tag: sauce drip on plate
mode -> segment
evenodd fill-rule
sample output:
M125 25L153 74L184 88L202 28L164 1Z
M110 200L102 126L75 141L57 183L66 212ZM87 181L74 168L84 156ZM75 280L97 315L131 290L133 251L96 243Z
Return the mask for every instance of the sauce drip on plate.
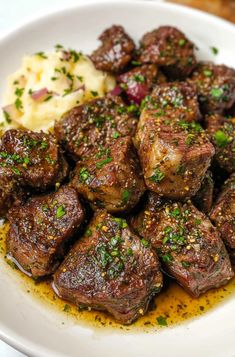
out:
M5 247L6 235L9 228L8 222L0 225L0 255L1 263L5 264L7 268L15 270L14 275L18 274L18 279L21 282L20 287L28 294L32 295L32 298L36 298L41 302L61 312L61 324L68 317L75 319L76 323L90 326L98 328L110 328L110 327L127 331L136 331L141 330L147 332L167 326L171 326L177 324L182 323L188 320L202 315L234 295L235 293L235 278L229 284L221 288L211 290L198 298L193 298L188 294L175 282L170 280L165 283L165 287L161 293L155 298L150 307L148 313L130 326L123 326L117 323L106 313L78 308L71 304L62 300L56 296L51 287L51 281L49 280L38 282L30 278L19 271L14 263L6 259L6 245Z

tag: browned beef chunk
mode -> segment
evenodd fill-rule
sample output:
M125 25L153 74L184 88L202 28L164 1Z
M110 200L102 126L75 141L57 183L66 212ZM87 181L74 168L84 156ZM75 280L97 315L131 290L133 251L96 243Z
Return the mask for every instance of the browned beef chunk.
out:
M96 99L83 105L75 107L64 115L60 121L55 124L55 134L60 143L65 147L66 151L70 153L75 160L87 158L98 152L101 146L110 146L117 137L133 136L136 128L137 120L124 104L122 100L118 97L107 96L105 97Z
M174 199L181 199L190 197L196 193L200 187L201 183L210 164L214 151L213 145L210 142L200 124L179 119L172 120L172 114L173 109L169 109L164 113L158 106L155 110L152 104L146 106L141 114L136 133L135 141L144 175L146 185L151 190L163 196Z
M10 168L0 166L0 216L4 216L10 207L20 204L23 198L23 195L26 195L21 187L20 181L16 179Z
M158 260L156 254L142 241L131 230L124 219L114 217L104 211L99 211L95 216L89 226L84 237L77 242L54 275L54 291L62 298L71 301L77 305L84 304L95 309L103 310L107 311L114 316L116 320L123 324L129 324L144 314L153 295L160 291L162 284L162 277Z
M157 66L153 64L148 64L150 65L145 65L139 66L129 71L122 74L118 77L118 81L120 84L122 89L124 89L130 101L134 102L139 105L143 99L149 94L155 85L166 82L166 77L158 70Z
M122 71L128 64L131 60L135 49L135 45L133 41L128 34L127 34L122 26L113 25L113 26L104 31L99 38L102 43L100 47L92 53L91 58L96 68L104 71L116 73Z
M224 65L216 65L212 63L208 62L198 64L196 69L193 73L190 81L196 84L199 96L199 100L201 108L204 113L222 112L223 110L228 109L232 106L235 101L235 70Z
M213 144L215 148L215 159L217 163L220 167L224 169L228 172L231 173L235 171L235 118L227 118L223 117L219 114L207 115L206 119L207 133L208 133Z
M224 186L210 214L210 218L215 225L219 231L226 245L231 248L235 250L235 174L232 174L229 179L225 182Z
M195 86L186 82L173 82L171 83L163 83L156 86L150 96L147 96L142 106L154 113L155 117L166 117L171 120L175 119L189 121L195 121L200 119L201 115L200 116L199 106L197 98L197 94Z
M101 148L96 156L85 161L77 163L74 176L71 182L72 186L89 201L99 207L103 207L110 212L120 212L128 210L134 207L138 202L145 189L144 181L142 175L138 159L132 141L131 137L127 137L117 139L116 143L109 148Z
M186 78L192 71L196 65L196 61L194 53L194 45L183 33L174 27L166 26L162 26L144 35L140 42L140 51L139 61L142 63L153 63L161 67L170 78Z
M206 214L208 214L211 210L213 202L214 184L212 173L208 170L203 180L200 188L196 194L193 198L193 201L196 207L201 211Z
M136 217L132 218L132 225L138 234L151 243L154 248L156 248L167 272L171 275L193 296L197 297L208 290L212 288L221 286L225 284L232 278L234 274L232 270L228 255L224 245L217 231L206 216L195 208L190 201L186 203L159 202L159 197L152 193L150 193L146 204L142 211Z
M50 194L36 197L29 199L27 203L18 207L11 208L8 213L8 218L10 222L10 228L7 240L7 248L10 256L12 256L19 266L26 272L36 277L50 274L56 269L64 254L64 247L68 240L78 228L84 217L84 213L76 192L72 187L62 186L57 192Z
M42 132L38 133L25 130L7 130L1 139L0 152L0 167L9 169L16 180L21 182L22 185L30 186L37 189L44 190L62 181L68 175L68 165L63 156L57 143L55 138L51 135Z

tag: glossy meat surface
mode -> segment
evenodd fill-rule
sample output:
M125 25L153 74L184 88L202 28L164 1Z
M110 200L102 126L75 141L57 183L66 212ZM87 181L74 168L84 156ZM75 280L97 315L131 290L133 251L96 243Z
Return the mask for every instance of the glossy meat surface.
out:
M113 25L113 26L107 29L100 35L99 39L102 43L99 48L92 53L91 58L96 68L100 70L115 73L119 72L125 68L132 59L135 46L134 42L126 32L122 26Z
M232 174L228 180L225 183L210 214L210 218L219 231L226 245L230 248L235 249L235 174Z
M18 207L13 207L8 213L8 217L10 224L10 228L7 240L7 248L9 255L13 257L20 267L29 274L37 277L51 274L56 269L63 257L64 253L64 247L68 240L77 230L84 218L84 212L76 192L73 188L66 186L62 186L57 192L45 195L37 196L30 199L25 204Z
M166 271L171 275L193 296L197 297L211 288L222 286L226 283L234 276L226 249L217 231L206 216L195 208L190 201L184 203L174 202L162 202L157 195L150 193L146 203L141 212L131 220L131 224L137 233L145 239L148 240L157 251L164 265Z
M71 184L74 188L90 202L99 207L106 208L107 211L112 212L124 212L134 207L138 202L145 190L145 186L139 162L131 137L126 137L124 138L118 138L114 144L109 148L105 149L102 147L96 156L85 161L77 163L74 175L72 179Z
M98 152L100 147L103 146L107 147L115 141L115 138L129 136L134 136L136 127L137 120L119 97L110 96L106 96L76 107L64 114L60 121L55 124L55 134L58 140L64 147L67 152L70 153L75 160L80 160L86 157L90 157Z
M105 310L114 316L116 320L123 324L129 324L145 313L151 298L162 288L162 276L157 256L152 250L131 231L124 219L114 217L104 211L98 211L89 225L84 237L77 242L54 275L54 289L57 294L64 299L72 302L77 305L82 304L96 309Z
M196 88L194 85L187 82L172 82L170 83L163 83L155 86L150 96L147 96L142 106L146 109L154 111L154 115L157 117L165 117L169 120L178 119L188 121L196 121L201 118L201 114L200 114Z
M5 132L1 139L0 150L0 166L11 171L15 179L23 185L32 187L41 190L45 190L64 180L68 173L68 166L58 145L55 138L50 134L46 134L42 132L38 133L24 130L16 130L12 129Z
M141 114L138 124L135 139L135 144L137 148L146 184L149 189L165 197L173 199L181 199L193 196L198 190L209 166L214 153L214 149L201 126L197 122L191 121L186 121L187 116L183 116L180 120L180 114L175 118L174 110L171 106L163 111L158 105L154 109L154 98L151 105L151 95L150 100L150 105L147 104ZM189 114L191 120L193 115ZM178 108L179 112L184 112Z
M228 172L231 173L235 171L235 117L229 118L224 117L219 114L213 114L206 116L206 125L207 129L206 130L209 135L210 139L213 144L215 148L215 160L217 164Z
M235 70L224 65L217 65L210 62L203 62L199 63L197 67L193 73L190 81L196 85L198 92L200 105L202 112L207 113L222 112L223 110L231 108L235 101Z
M145 34L140 41L140 48L139 50L140 54L138 60L142 63L153 63L161 67L170 78L178 79L179 78L186 78L192 71L196 64L196 61L194 53L194 44L180 31L176 28L168 26L163 26Z
M16 179L10 168L0 166L0 216L4 216L10 207L20 204L22 201L23 197L27 195L27 194L22 188L19 180Z
M213 204L214 184L212 173L212 172L208 170L203 180L200 188L197 192L195 196L193 197L193 201L196 207L201 211L207 215L211 210Z

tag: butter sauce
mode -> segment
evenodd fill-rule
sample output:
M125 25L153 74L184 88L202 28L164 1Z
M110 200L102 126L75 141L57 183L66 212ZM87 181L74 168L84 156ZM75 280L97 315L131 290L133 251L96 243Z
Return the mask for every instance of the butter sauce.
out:
M235 278L222 288L212 290L197 298L193 298L180 287L179 285L172 281L167 282L163 290L154 300L150 307L149 312L130 326L123 326L117 323L108 315L102 312L91 311L75 307L74 305L64 301L57 297L51 287L51 281L49 280L38 282L23 274L12 261L8 260L6 256L6 237L9 227L9 223L4 223L0 225L0 258L3 264L8 264L7 268L14 269L22 283L22 287L27 293L32 295L32 298L37 298L41 302L49 306L62 312L65 317L70 317L74 319L76 323L98 328L110 328L110 327L127 331L142 331L149 332L162 327L162 325L170 326L181 323L193 318L200 316L235 294Z

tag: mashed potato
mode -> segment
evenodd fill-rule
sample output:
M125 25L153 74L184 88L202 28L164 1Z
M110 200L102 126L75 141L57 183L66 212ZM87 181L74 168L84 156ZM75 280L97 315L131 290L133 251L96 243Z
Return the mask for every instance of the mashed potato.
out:
M31 56L24 57L22 63L22 67L14 73L8 77L8 87L3 100L3 116L1 123L4 130L11 128L23 127L35 131L47 131L53 128L55 120L59 120L61 115L76 105L92 99L98 96L103 96L114 87L115 83L114 79L106 73L96 70L89 58L73 50L66 50L58 44L55 51L51 53L46 53L40 52Z

